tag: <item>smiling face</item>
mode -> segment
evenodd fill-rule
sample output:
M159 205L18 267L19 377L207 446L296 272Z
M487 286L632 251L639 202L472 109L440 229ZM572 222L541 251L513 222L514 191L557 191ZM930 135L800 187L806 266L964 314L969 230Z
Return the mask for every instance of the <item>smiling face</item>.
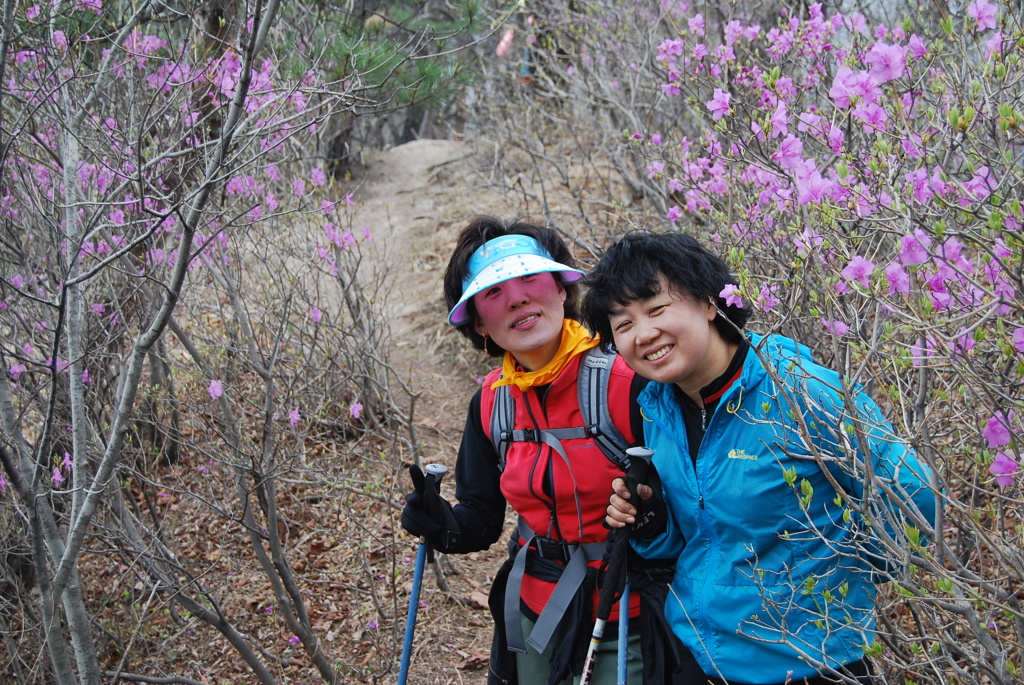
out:
M632 369L646 378L659 382L676 384L690 397L700 402L700 390L726 371L737 346L726 342L712 323L717 315L717 309L709 301L700 301L672 290L664 275L659 274L660 291L651 297L636 300L625 306L617 306L608 315L616 348Z
M499 283L473 296L473 304L476 312L475 329L479 334L492 338L494 342L511 353L524 368L531 371L541 368L553 358L560 345L564 313L565 289L549 271L513 278Z

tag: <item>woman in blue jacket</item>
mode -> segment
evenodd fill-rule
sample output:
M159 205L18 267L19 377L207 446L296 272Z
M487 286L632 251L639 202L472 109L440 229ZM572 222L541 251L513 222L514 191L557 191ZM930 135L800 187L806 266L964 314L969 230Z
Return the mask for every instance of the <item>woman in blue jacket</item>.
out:
M929 485L930 473L862 389L845 384L840 374L814 363L807 348L783 337L741 333L750 313L726 303L720 294L728 283L737 283L723 262L688 235L633 232L609 249L588 277L582 315L591 329L613 344L637 373L653 381L640 396L645 438L661 478L660 493L642 486L636 508L619 479L605 521L614 528L634 522L635 547L642 556L678 558L665 612L675 632L693 653L710 682L759 684L873 682L871 665L864 652L873 642L875 584L886 571L884 549L914 551L906 530L923 543L935 520L937 497Z

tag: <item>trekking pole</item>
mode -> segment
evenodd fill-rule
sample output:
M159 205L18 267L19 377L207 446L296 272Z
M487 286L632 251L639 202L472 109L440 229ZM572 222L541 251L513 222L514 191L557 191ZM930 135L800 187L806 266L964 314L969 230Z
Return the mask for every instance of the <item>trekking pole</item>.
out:
M597 616L579 685L588 685L595 665L597 649L602 639L612 604L619 597L619 638L617 656L617 684L622 685L626 684L629 607L629 594L627 568L627 555L632 525L609 531L609 550L602 565L605 583L601 590L596 614ZM626 483L634 502L639 496L636 491L638 484L646 482L650 462L654 451L644 447L634 447L625 450L630 459Z
M407 681L415 627L417 617L420 593L425 566L427 561L433 561L432 549L425 539L421 539L418 547L412 587L410 597L407 621L398 677L398 685L405 685ZM447 471L447 467L441 464L428 464L425 469L427 481L424 487L433 487L439 493L442 478Z
M617 668L617 685L627 685L628 636L629 629L630 587L627 575L619 603L619 610Z

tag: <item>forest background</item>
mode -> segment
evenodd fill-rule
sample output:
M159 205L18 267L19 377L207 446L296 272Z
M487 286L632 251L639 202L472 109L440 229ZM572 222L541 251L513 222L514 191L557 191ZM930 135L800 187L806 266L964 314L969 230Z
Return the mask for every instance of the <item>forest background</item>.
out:
M945 510L937 525L910 508L872 551L894 562L879 586L878 635L866 636L867 649L890 683L1020 683L1024 622L1020 460L1024 406L1024 280L1021 195L1024 172L1024 32L1019 1L700 3L678 0L341 2L57 0L49 3L3 1L0 76L0 670L4 683L394 683L417 544L397 524L409 463L453 463L467 400L488 365L445 326L439 282L454 235L474 213L530 214L561 230L586 266L628 228L692 232L727 257L739 276L729 295L753 310L755 330L788 334L869 391L933 470L932 485ZM491 630L485 607L489 578L505 553L501 544L488 552L438 560L424 587L411 682L483 682ZM833 497L838 514L871 526L889 484L877 474L858 472L869 493L862 502L818 491L780 470L796 501ZM843 591L811 582L800 588L841 612Z

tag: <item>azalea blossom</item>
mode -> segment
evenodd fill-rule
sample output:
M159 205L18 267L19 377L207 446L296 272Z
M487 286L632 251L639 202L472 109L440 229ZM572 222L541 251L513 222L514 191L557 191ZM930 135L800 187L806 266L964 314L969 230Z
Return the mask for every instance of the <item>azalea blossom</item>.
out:
M801 140L793 135L788 135L780 144L778 152L772 153L772 157L783 169L794 169L803 163L803 144Z
M870 49L864 59L867 64L871 65L869 72L880 84L899 78L904 75L908 48L895 45L889 45L879 40Z
M870 276L873 272L875 267L873 263L857 254L846 267L841 272L844 278L850 281L857 281L863 288L868 288L870 284Z
M1019 471L1019 465L1012 454L1001 451L999 451L989 468L990 472L994 475L997 483L1001 487L1008 487L1013 484L1013 476Z
M896 294L909 294L910 290L910 281L909 276L901 264L894 261L886 267L885 272L889 286L889 295Z
M211 398L216 399L223 395L222 382L219 380L211 380L208 387L208 392Z
M350 405L349 412L353 419L360 419L363 409L363 405L360 403L354 403Z
M289 413L289 422L292 426L296 426L300 422L301 418L300 412L298 407L294 407Z
M822 318L821 321L826 330L830 333L838 337L842 336L849 332L850 328L848 324L840 320L830 320Z
M777 286L765 284L761 289L758 298L758 306L765 312L769 312L779 304L780 300L776 294Z
M982 434L990 448L994 448L1007 445L1011 441L1011 436L1008 426L1009 421L1003 412L997 412L995 415L989 418L984 429L982 430Z
M715 87L712 99L706 103L707 108L712 114L714 120L720 120L726 116L730 110L729 104L731 99L731 94Z
M998 6L986 0L978 0L967 7L967 16L977 21L979 30L993 29L997 28L997 18Z
M913 235L906 235L901 238L898 258L901 264L905 266L910 265L918 265L926 263L930 258L928 250L931 246L932 240L922 229L916 228Z
M725 286L719 294L719 296L725 299L727 306L734 306L742 309L744 305L741 296L741 292L738 286L734 284L726 284Z

